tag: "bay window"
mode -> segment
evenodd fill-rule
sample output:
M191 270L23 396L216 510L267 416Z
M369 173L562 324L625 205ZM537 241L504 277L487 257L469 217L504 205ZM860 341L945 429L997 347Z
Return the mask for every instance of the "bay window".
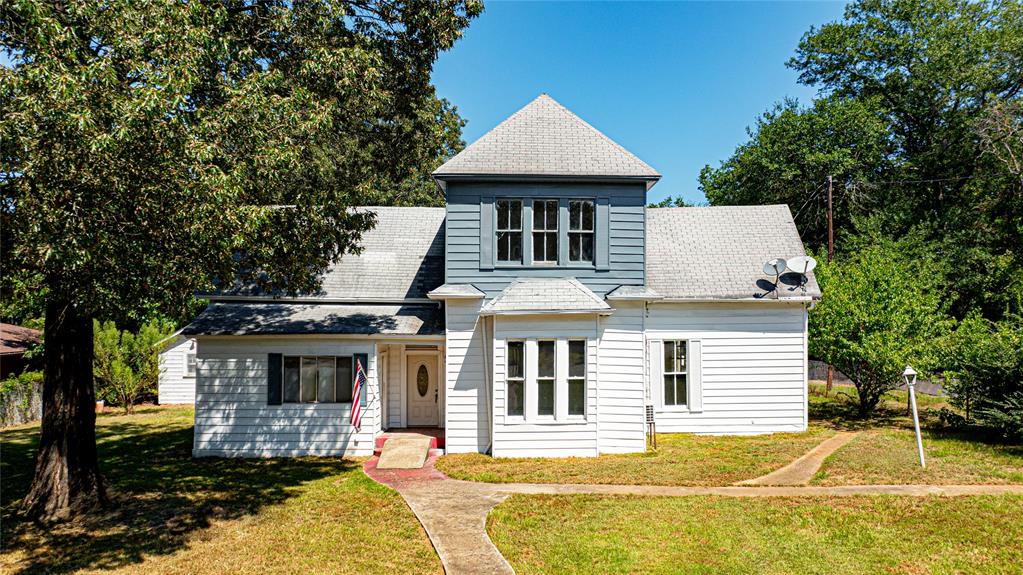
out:
M568 344L568 415L573 416L585 415L586 391L586 340L570 340Z
M537 389L537 411L539 416L555 416L555 341L539 341L537 345L538 350Z
M526 421L572 421L577 422L585 420L587 400L587 366L588 342L584 339L531 339L527 340L510 340L506 342L505 415L522 418Z

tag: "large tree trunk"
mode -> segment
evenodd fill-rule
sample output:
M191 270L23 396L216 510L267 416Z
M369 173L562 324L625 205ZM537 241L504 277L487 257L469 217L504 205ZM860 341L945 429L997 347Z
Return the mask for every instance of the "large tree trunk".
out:
M93 322L71 304L56 297L49 297L47 303L45 325L43 412L40 441L34 478L28 494L22 503L21 510L27 517L43 521L58 521L83 513L107 502L104 480L99 470L95 437L95 396L93 380Z

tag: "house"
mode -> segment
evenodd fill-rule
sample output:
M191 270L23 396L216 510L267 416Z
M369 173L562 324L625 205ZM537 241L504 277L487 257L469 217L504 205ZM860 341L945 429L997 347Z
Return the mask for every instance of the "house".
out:
M7 323L0 323L0 381L10 376L19 374L29 368L29 361L24 357L26 353L40 342L41 333L37 330Z
M197 347L195 339L183 336L180 330L157 344L161 346L167 345L159 354L158 403L162 405L179 404L191 404L195 402Z
M235 291L212 296L208 307L183 333L198 342L194 455L263 456L314 454L370 455L376 437L388 429L441 427L446 452L482 452L500 456L584 456L645 450L646 410L650 405L658 431L745 435L807 429L807 309L820 294L813 275L764 276L765 260L805 254L787 206L715 207L647 209L647 193L660 177L656 171L546 95L541 95L437 169L433 175L446 197L445 208L372 208L378 224L363 236L362 253L345 255L325 276L320 292L288 299ZM359 398L352 398L353 365L365 364L368 382ZM361 401L365 416L358 432L348 424L353 401Z

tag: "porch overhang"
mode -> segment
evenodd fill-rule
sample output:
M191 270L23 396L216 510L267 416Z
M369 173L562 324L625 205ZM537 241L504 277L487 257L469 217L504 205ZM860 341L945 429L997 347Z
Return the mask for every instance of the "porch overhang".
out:
M587 314L610 315L615 310L575 278L520 278L515 280L496 297L485 304L480 311L480 315L488 316L505 315L539 315Z
M347 305L272 303L212 303L190 324L181 331L183 335L223 336L230 335L288 335L405 336L436 336L444 334L444 320L442 311L437 304L415 305Z

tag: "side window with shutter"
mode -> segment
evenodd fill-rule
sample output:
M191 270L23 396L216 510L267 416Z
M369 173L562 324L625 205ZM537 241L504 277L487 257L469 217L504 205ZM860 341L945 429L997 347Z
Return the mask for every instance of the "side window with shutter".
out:
M282 405L283 361L283 355L279 353L268 354L267 389L267 405Z

